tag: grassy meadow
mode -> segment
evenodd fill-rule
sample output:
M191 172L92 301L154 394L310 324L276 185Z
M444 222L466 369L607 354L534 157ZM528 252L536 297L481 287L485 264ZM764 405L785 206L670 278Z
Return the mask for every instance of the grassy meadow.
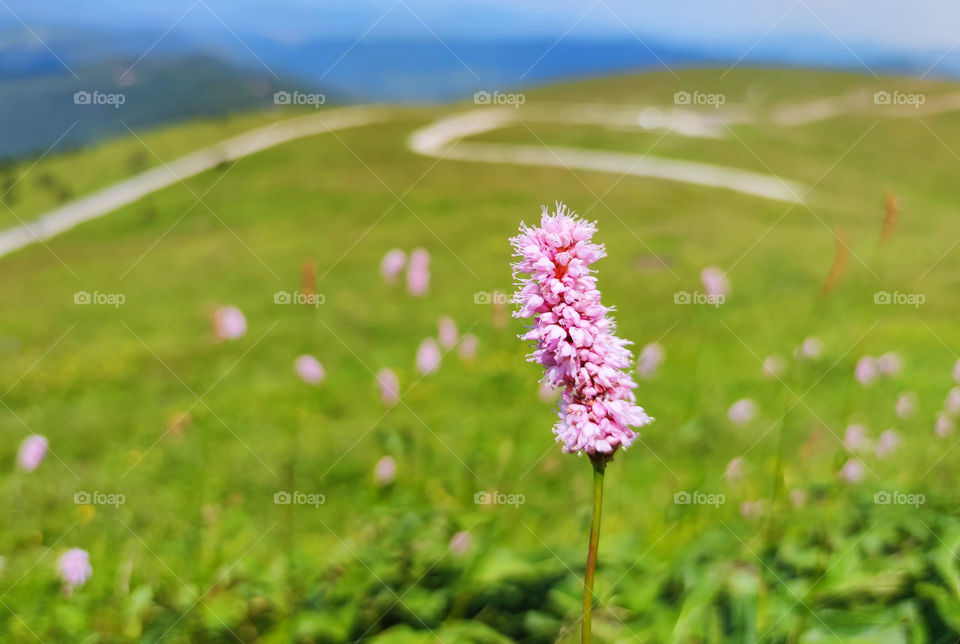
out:
M475 137L472 141L560 145L702 161L776 175L813 188L795 205L695 185L585 171L453 161L416 156L405 145L412 131L473 104L402 109L388 122L293 141L192 178L51 240L0 259L0 431L4 432L0 545L0 640L89 642L576 642L590 515L590 466L553 442L554 405L538 398L540 367L526 362L521 320L499 325L481 294L512 291L508 237L558 199L597 224L609 256L596 265L605 303L615 306L619 334L641 347L657 341L667 352L655 378L640 381L637 398L656 421L608 469L593 629L599 642L952 642L960 638L960 516L956 502L957 434L940 437L933 431L958 357L960 111L896 118L871 103L859 112L789 128L769 120L731 125L723 139L698 139L647 131L532 121ZM721 70L622 76L528 90L522 110L583 103L672 108L675 91L722 92L728 104L752 104L762 116L777 106L876 90L947 94L952 84L820 72L736 69L720 81ZM6 176L21 177L6 203L24 221L59 202L36 178L47 173L76 198L133 172L285 115L273 112L168 127L85 150L9 165ZM437 374L421 377L415 366L416 350L445 314L480 341L474 360L446 352ZM380 278L379 263L387 250L421 248L431 253L430 293L417 299ZM726 270L732 289L721 307L675 304L675 293L702 291L700 271L711 264ZM56 559L72 546L88 550L94 575L68 597L57 578ZM871 441L892 427L902 440L891 455L852 454L843 442L845 428L866 425ZM902 356L903 372L863 387L853 376L859 358L889 352ZM211 331L209 316L218 304L241 308L250 327L241 339L220 342ZM306 261L315 261L320 307L276 303L274 293L298 290ZM50 454L35 472L16 469L18 445L32 432L49 438ZM398 372L403 399L391 408L382 405L373 374L386 366ZM292 363L302 353L319 358L327 380L315 387L298 380ZM900 200L899 226L882 244L886 192ZM740 427L726 413L742 397L756 401L757 416ZM78 291L125 296L121 306L74 304ZM874 303L878 292L924 295L922 306ZM398 464L392 485L376 484L373 466L386 455ZM811 335L823 340L819 358L795 360L794 350ZM323 504L276 504L278 491L322 496ZM849 252L826 293L839 231ZM123 495L123 504L74 502L80 492ZM775 353L786 363L781 379L765 378L761 363ZM893 408L902 391L915 394L916 412L902 419ZM864 463L863 480L847 483L839 474L851 457ZM923 495L923 503L876 503L882 492ZM515 495L516 505L476 504L484 491ZM682 492L723 496L717 504L676 503ZM740 456L743 476L724 477L727 464ZM3 228L18 221L0 209Z

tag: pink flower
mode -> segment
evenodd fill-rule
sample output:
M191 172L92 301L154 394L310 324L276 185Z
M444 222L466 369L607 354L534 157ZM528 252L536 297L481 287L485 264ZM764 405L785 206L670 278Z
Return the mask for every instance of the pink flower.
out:
M742 458L738 457L734 457L728 464L725 469L724 476L728 483L733 483L743 478L743 465Z
M755 416L757 411L756 404L750 398L745 398L737 401L729 408L727 415L730 422L737 426L743 426L752 420Z
M418 349L416 357L416 364L419 371L424 375L429 375L434 373L438 370L441 360L441 353L436 341L432 338L428 338L423 341Z
M960 415L960 387L954 387L949 392L945 402L946 411L953 416Z
M533 327L520 337L535 344L528 360L540 363L545 368L545 382L564 389L558 419L553 429L565 452L585 452L593 458L611 455L620 447L628 447L638 435L630 428L643 426L653 421L637 404L633 390L636 385L626 372L633 360L626 341L614 336L614 326L607 307L603 306L590 266L605 255L603 246L591 242L596 229L594 224L578 218L559 202L553 214L544 207L539 228L521 225L519 234L510 240L515 254L520 259L512 266L520 287L515 299L520 305L514 316L520 318L533 318Z
M895 404L895 413L901 418L907 418L913 415L916 409L917 399L913 393L905 392L899 395Z
M805 339L798 348L794 352L795 357L802 360L815 360L821 356L823 348L823 344L822 339L812 336Z
M376 380L381 394L381 398L384 404L389 406L395 404L399 399L399 382L397 376L391 369L383 368L378 371L376 375Z
M779 355L769 355L764 359L762 369L764 377L771 379L779 378L785 370L785 361Z
M893 377L898 375L902 368L902 359L896 352L888 352L878 357L876 361L876 366L879 373L887 377Z
M935 427L935 432L938 437L944 438L953 433L954 427L954 420L947 414L942 412L937 415Z
M863 480L865 473L865 468L862 462L857 459L852 458L845 463L840 472L840 478L848 483L857 483Z
M875 451L878 458L884 458L897 449L900 444L900 438L898 433L892 429L888 429L881 433L876 446Z
M450 550L457 556L463 556L473 548L473 540L468 531L460 531L453 535L450 542Z
M707 295L712 297L725 296L729 293L730 289L729 281L722 269L714 266L708 266L701 271L701 280Z
M429 288L430 278L430 274L429 267L430 257L428 252L420 247L411 252L407 273L407 287L408 293L414 296L421 296L425 294Z
M318 384L324 380L325 376L325 370L319 361L314 357L310 355L301 355L295 360L294 367L297 374L305 383L312 384Z
M746 519L750 520L758 518L763 515L766 510L766 504L764 500L760 499L755 501L745 501L741 503L740 510L742 516Z
M466 361L471 360L476 356L478 345L478 340L476 336L472 334L466 334L460 339L459 350L459 354L461 359Z
M447 316L444 316L438 319L438 338L441 346L445 349L449 349L456 345L458 338L458 331L455 323L453 319Z
M392 249L386 253L382 260L380 269L383 279L388 283L395 283L400 273L403 269L406 263L406 255L403 250L397 249Z
M846 428L844 436L844 444L850 451L858 451L867 447L867 428L859 424L852 424Z
M875 359L870 356L864 356L858 360L855 369L855 378L861 385L866 386L872 383L878 374Z
M213 321L215 333L220 340L233 340L241 337L247 332L247 323L244 314L237 308L233 306L225 306L215 309Z
M378 485L385 486L391 484L395 478L396 470L396 464L394 459L390 456L383 456L376 464L374 470L374 478Z
M654 377L659 367L665 359L666 351L659 343L654 342L644 346L639 355L637 367L638 375L644 379L650 379Z
M74 587L82 586L88 580L92 573L92 569L87 552L78 548L74 548L65 552L60 558L58 562L58 571L68 592L71 592Z
M34 434L25 438L21 444L17 458L18 466L25 471L30 472L36 469L44 459L48 449L48 441L44 436Z

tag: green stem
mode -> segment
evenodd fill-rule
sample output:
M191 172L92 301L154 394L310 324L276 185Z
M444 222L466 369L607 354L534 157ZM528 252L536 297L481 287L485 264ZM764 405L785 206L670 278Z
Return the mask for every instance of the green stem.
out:
M594 596L593 591L599 539L602 503L604 471L608 460L602 458L592 461L594 472L593 507L593 512L584 585L582 635L581 644L590 644L592 640L591 622Z

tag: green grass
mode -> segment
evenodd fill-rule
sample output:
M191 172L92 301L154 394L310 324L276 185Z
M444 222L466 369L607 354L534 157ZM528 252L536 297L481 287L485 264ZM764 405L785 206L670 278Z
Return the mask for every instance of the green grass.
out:
M574 641L589 519L590 469L585 459L561 454L550 433L555 412L537 399L538 368L525 362L519 321L494 329L489 307L473 303L476 292L512 289L507 238L559 198L598 224L609 254L597 267L605 301L617 308L619 333L639 346L659 339L668 353L657 380L642 382L637 395L656 421L608 470L594 622L598 641L953 641L960 634L954 470L960 453L933 434L933 418L947 393L960 334L956 326L956 159L920 121L852 116L787 130L765 125L733 127L743 142L664 138L650 154L727 163L813 185L808 209L695 186L561 169L496 166L418 157L405 150L405 138L435 115L400 112L396 121L285 144L186 181L212 210L199 205L180 185L0 261L0 385L5 495L0 630L11 640L147 641L263 641L494 642ZM734 96L761 82L770 102L835 95L873 83L859 76L734 70L721 84L710 71L606 79L530 91L527 102L669 102L677 89L718 87ZM71 156L48 158L22 181L24 207L36 213L47 205L32 182L42 167L85 192L120 176L138 141L125 140ZM871 474L857 487L837 484L846 453L837 437L851 421L900 431L904 444L892 459L863 456ZM480 353L472 363L447 355L438 374L418 380L413 355L444 313L480 338ZM415 300L379 279L378 263L388 248L429 249L433 276L429 296ZM632 151L645 151L655 136L530 123L547 143ZM165 159L272 117L254 115L223 125L186 125L143 137ZM698 290L700 269L711 263L729 269L733 292L720 308L674 305L674 292ZM793 363L781 384L761 377L760 361L771 352L787 356L809 334L824 338L824 356L813 363ZM905 357L903 375L863 390L852 378L858 357L893 350ZM95 575L69 598L60 593L56 557L74 545L89 550ZM298 289L301 264L314 259L325 303L316 309L273 304L275 291ZM246 313L250 331L238 342L215 343L206 317L215 304L235 304ZM31 431L48 436L53 454L31 475L13 468L19 441ZM834 254L833 227L841 227L853 252L844 282L829 296L820 293ZM386 365L399 371L404 403L383 409L371 373ZM326 367L328 380L317 389L297 381L291 366L299 353L314 353ZM890 244L878 246L885 190L902 198L901 228ZM922 119L946 144L960 149L960 115L945 114ZM760 416L744 428L731 427L725 410L742 396L757 400ZM925 293L921 309L873 304L880 290ZM372 466L385 454L398 460L397 483L385 490L373 485ZM878 490L926 494L921 508L873 504ZM74 305L79 290L124 294L120 308ZM272 503L277 490L325 494L320 508ZM121 507L74 505L80 490L125 494ZM680 490L725 494L720 507L673 504ZM480 490L525 495L518 508L473 504ZM892 403L900 390L917 394L919 411L908 421L895 417ZM746 479L732 486L722 478L729 459L745 454ZM448 551L450 537L468 529L474 546L464 557ZM171 416L189 410L193 420L180 437L165 433ZM531 143L528 129L488 134L486 140ZM743 518L741 502L766 501L760 518ZM809 503L793 509L787 492L805 489Z

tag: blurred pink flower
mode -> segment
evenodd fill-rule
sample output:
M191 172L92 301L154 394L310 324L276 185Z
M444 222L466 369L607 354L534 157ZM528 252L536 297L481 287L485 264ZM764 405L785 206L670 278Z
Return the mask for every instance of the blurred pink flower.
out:
M374 470L374 478L378 485L385 486L391 484L395 478L396 472L396 464L394 459L390 456L383 456L376 464Z
M887 377L894 377L898 375L902 369L902 359L896 352L888 352L878 357L876 361L876 366L879 373Z
M78 548L74 548L65 552L60 558L58 562L58 572L68 592L72 591L74 587L82 586L88 580L92 573L92 569L87 552Z
M459 350L459 355L462 360L471 360L475 358L478 346L478 340L476 336L472 334L466 334L461 337L458 352Z
M913 415L916 409L917 400L916 395L910 392L904 392L898 395L895 405L895 413L901 418L907 418Z
M395 283L400 273L403 269L406 263L406 255L402 249L392 249L385 254L382 260L380 269L383 279L388 283Z
M314 357L310 355L301 355L295 361L294 365L297 375L305 382L309 384L318 384L324 380L325 376L325 370L319 361Z
M957 360L953 368L953 373L952 371L953 378L956 382L960 383L960 360Z
M753 501L745 501L741 503L740 510L741 515L746 519L755 519L761 517L764 513L766 509L766 504L764 499Z
M420 247L411 252L407 273L407 287L408 293L414 296L421 296L425 294L429 288L430 278L430 272L429 268L430 258L429 253Z
M750 422L755 416L757 411L757 407L753 400L747 398L739 400L732 404L728 411L727 415L730 422L736 426L742 426Z
M437 342L432 338L428 338L423 341L418 349L416 357L416 365L419 371L424 375L429 375L434 373L438 370L441 360L441 353Z
M546 382L564 388L559 420L552 429L562 443L564 452L585 452L592 458L613 454L620 446L627 448L637 435L631 428L643 426L653 421L637 404L633 390L637 386L626 372L633 362L626 341L615 336L609 309L601 304L601 296L590 266L605 255L604 247L591 241L597 229L594 224L578 218L561 203L553 214L544 206L539 227L521 225L519 234L510 240L514 253L520 259L512 265L520 288L513 301L521 303L514 316L518 318L533 318L533 327L521 338L534 343L534 350L528 359L544 366Z
M844 436L844 444L850 451L857 451L865 449L868 445L867 434L867 429L864 425L858 424L851 424L846 428Z
M821 356L823 349L823 343L821 339L814 336L810 336L804 340L794 353L795 358L803 360L815 360Z
M444 316L438 319L438 338L441 346L445 349L449 349L456 345L458 338L458 331L454 320L448 316Z
M450 542L450 550L457 556L463 556L473 548L473 540L468 531L460 531L453 535Z
M960 415L960 387L954 387L949 392L945 402L945 410L953 416Z
M763 360L762 372L764 376L769 379L778 379L783 373L786 366L785 361L778 355L769 355Z
M658 343L654 342L644 346L640 352L637 365L638 375L644 379L650 379L654 377L660 365L664 362L666 354L665 349Z
M399 399L399 382L395 372L388 368L383 368L378 371L376 375L376 380L381 394L381 398L384 404L389 405L395 404Z
M935 426L935 432L938 437L944 438L952 434L954 429L954 420L947 413L942 412L937 414Z
M48 441L44 436L34 434L25 438L21 444L17 458L18 466L25 471L30 472L36 469L44 459L48 449Z
M845 463L840 472L841 479L848 483L857 483L863 480L865 473L865 468L863 464L859 459L851 458Z
M860 384L866 386L872 383L878 375L875 358L868 356L864 356L859 359L855 368L855 378Z
M718 296L726 296L730 290L729 280L723 270L715 266L708 266L702 270L700 277L707 295L715 297Z
M892 429L888 429L881 433L878 439L875 451L878 458L884 458L897 449L900 444L900 438L898 433Z
M798 489L792 489L789 493L789 498L793 507L798 508L806 505L808 500L808 494L806 490L797 488Z
M247 332L247 324L245 316L239 309L234 306L219 307L215 310L213 320L215 333L220 340L230 340L242 337Z
M743 476L743 462L741 457L734 457L728 464L725 469L724 476L728 483L733 483L739 481Z

